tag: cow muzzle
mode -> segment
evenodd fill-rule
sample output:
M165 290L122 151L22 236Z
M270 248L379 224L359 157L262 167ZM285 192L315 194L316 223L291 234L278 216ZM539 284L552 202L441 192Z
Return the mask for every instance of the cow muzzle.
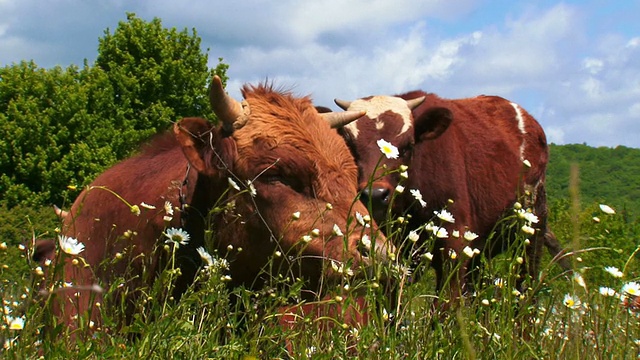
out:
M370 202L375 206L384 207L388 206L390 202L391 192L389 188L385 187L373 187L371 188L365 188L362 192L362 200L366 205Z
M378 224L382 224L386 220L387 210L391 203L394 189L388 182L377 182L370 185L366 184L361 185L360 188L362 189L360 197L361 202L368 208L370 207L370 211L375 220Z

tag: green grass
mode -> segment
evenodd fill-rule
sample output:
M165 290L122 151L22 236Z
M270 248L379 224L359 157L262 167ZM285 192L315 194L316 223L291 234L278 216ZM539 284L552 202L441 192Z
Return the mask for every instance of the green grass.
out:
M5 311L0 338L5 344L0 356L5 359L45 358L242 359L306 358L319 359L353 358L374 359L631 359L640 355L640 309L633 307L634 296L621 294L623 286L639 279L637 251L640 228L637 222L628 222L622 214L603 214L596 204L577 210L561 202L552 206L551 226L562 241L574 249L574 263L580 278L564 273L545 256L538 279L527 279L528 291L521 293L515 291L516 276L513 270L524 255L524 246L514 247L485 266L477 292L447 312L432 312L433 299L446 300L446 293L436 294L428 259L420 263L425 273L417 282L409 284L404 260L400 258L392 264L381 265L395 291L392 297L385 295L381 278L346 276L340 284L327 285L328 296L316 302L320 306L337 310L320 318L299 316L293 326L283 327L278 324L283 307L299 299L303 281L275 275L267 287L257 290L227 287L224 266L213 266L200 272L193 286L177 302L170 296L175 270L168 266L151 288L142 289L135 305L136 314L129 324L120 328L123 313L116 282L107 290L101 310L105 325L90 332L87 319L77 319L81 330L90 335L70 341L67 327L51 316L50 309L35 283L42 278L36 266L10 241L0 251L0 294ZM342 313L361 298L366 300L365 312L371 317L367 324L353 324ZM10 320L17 317L25 320L23 329L10 329ZM615 277L605 270L605 266L615 266L622 271L622 277ZM416 246L409 239L401 239L402 248ZM606 297L600 287L610 287L615 294ZM172 246L163 246L155 250L172 252ZM506 220L519 226L517 215ZM397 219L390 226L403 226Z

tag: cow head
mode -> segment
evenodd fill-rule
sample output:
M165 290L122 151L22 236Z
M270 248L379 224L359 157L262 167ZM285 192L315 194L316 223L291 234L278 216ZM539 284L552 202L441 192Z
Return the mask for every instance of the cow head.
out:
M363 225L355 220L356 213L367 215L367 209L357 201L357 167L344 142L331 126L341 126L363 115L360 111L329 114L325 119L315 109L308 98L296 98L288 93L279 92L266 85L243 87L244 102L240 103L225 94L220 80L215 77L211 89L211 105L222 126L213 128L203 119L184 119L174 127L174 131L190 164L214 186L227 185L230 178L243 192L231 188L227 196L236 205L217 223L216 240L221 248L231 245L244 248L235 263L242 263L246 274L259 273L274 253L279 255L281 263L291 262L298 272L295 276L305 276L313 282L321 272L334 277L340 274L335 269L338 264L356 269L360 265L367 265L374 253L382 260L393 249L377 231L375 224ZM363 236L372 239L370 245L362 241Z
M422 142L437 138L447 129L452 120L452 114L450 110L442 107L434 107L430 108L425 104L421 106L425 100L424 96L407 100L399 97L387 96L373 96L349 102L335 99L336 104L345 110L354 111L365 111L366 115L357 120L344 126L340 131L355 157L359 168L359 187L362 193L361 200L372 207L375 219L379 223L384 220L394 191L399 183L401 174L399 171L391 171L403 165L411 166L414 147ZM390 158L383 156L376 142L381 139L385 140L397 148L398 156L394 158Z

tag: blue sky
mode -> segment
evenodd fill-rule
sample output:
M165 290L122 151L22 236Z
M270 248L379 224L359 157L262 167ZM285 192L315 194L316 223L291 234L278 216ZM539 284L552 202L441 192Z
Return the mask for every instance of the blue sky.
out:
M520 104L539 120L547 132L548 140L557 144L584 143L593 146L640 146L640 0L528 1L412 0L316 0L312 2L251 0L215 2L198 0L186 3L166 0L148 1L114 0L95 2L77 0L23 1L0 0L0 66L31 59L42 67L81 65L85 58L92 62L96 57L98 40L107 28L113 29L132 11L143 19L161 18L165 27L196 28L213 66L220 56L230 65L228 91L237 98L241 83L272 79L302 95L310 94L317 104L333 106L333 98L351 99L376 94L394 94L419 89L452 98L489 94L502 96Z

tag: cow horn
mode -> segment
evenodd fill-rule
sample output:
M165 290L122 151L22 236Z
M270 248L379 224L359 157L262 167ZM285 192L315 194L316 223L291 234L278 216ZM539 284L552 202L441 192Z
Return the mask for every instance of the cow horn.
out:
M53 206L55 214L60 218L62 219L66 218L69 214L68 211L63 210L54 204Z
M243 115L242 104L229 96L225 91L223 87L222 82L219 76L215 75L212 80L210 88L210 101L212 110L220 120L224 129L232 133L234 129L234 124L239 117Z
M423 96L421 97L409 100L406 101L408 106L410 110L413 110L424 102L426 98L427 97Z
M338 99L334 99L334 101L336 104L337 105L344 110L347 110L350 106L352 103L351 101L347 101Z
M330 124L331 128L338 128L342 127L359 118L365 115L367 111L345 111L343 112L337 112L321 113L320 115Z

